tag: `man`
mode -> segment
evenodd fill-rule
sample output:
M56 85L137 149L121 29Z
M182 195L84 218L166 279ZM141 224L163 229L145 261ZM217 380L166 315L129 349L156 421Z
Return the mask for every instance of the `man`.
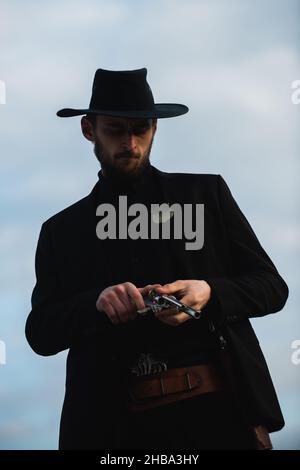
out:
M27 338L35 353L47 356L68 349L66 391L60 427L60 449L240 449L271 448L268 433L282 428L284 422L268 369L249 319L278 311L283 308L288 296L288 288L259 242L220 175L164 173L150 164L150 153L157 127L157 119L177 116L187 113L188 107L178 104L156 104L146 79L147 69L127 71L96 70L89 109L61 109L57 114L62 117L83 115L81 122L83 135L94 145L94 152L101 166L98 181L89 195L44 222L40 234L36 256L37 281L32 296L32 310L25 325ZM167 295L188 307L154 309L160 295ZM197 320L191 313L192 309L201 316Z

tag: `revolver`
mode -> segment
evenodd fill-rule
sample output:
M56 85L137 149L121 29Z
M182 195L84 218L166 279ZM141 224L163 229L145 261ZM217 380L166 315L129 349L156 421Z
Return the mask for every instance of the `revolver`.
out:
M201 315L201 310L197 310L177 300L175 296L169 295L159 294L155 289L151 289L147 294L143 296L146 307L143 309L137 310L137 313L141 316L146 316L149 312L155 313L165 309L174 308L178 310L178 311L182 311L193 317L195 319L199 319Z

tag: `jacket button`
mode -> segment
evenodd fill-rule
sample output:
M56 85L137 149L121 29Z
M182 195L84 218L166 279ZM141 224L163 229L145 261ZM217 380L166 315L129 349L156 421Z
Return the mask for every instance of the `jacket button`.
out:
M233 322L238 320L238 317L234 315L230 316L228 316L227 319L229 322Z

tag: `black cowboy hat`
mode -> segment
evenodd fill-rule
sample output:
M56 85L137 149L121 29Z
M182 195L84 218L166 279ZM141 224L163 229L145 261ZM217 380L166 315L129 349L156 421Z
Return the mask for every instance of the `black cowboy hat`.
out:
M146 67L141 69L122 71L114 71L98 69L95 74L89 108L85 109L79 109L65 108L58 111L56 116L63 117L68 117L81 115L89 113L103 115L121 117L148 118L165 118L178 116L186 113L190 110L187 106L180 104L161 103L155 104L151 89L146 79L147 71Z

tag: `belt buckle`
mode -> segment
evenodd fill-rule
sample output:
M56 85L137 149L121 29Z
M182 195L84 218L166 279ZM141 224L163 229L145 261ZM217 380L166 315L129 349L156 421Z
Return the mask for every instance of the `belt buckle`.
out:
M188 371L183 375L185 376L188 389L188 390L192 390L193 387L192 387L190 379L190 372ZM163 377L159 377L161 389L161 395L164 396L166 395L165 390L164 383L164 379Z

